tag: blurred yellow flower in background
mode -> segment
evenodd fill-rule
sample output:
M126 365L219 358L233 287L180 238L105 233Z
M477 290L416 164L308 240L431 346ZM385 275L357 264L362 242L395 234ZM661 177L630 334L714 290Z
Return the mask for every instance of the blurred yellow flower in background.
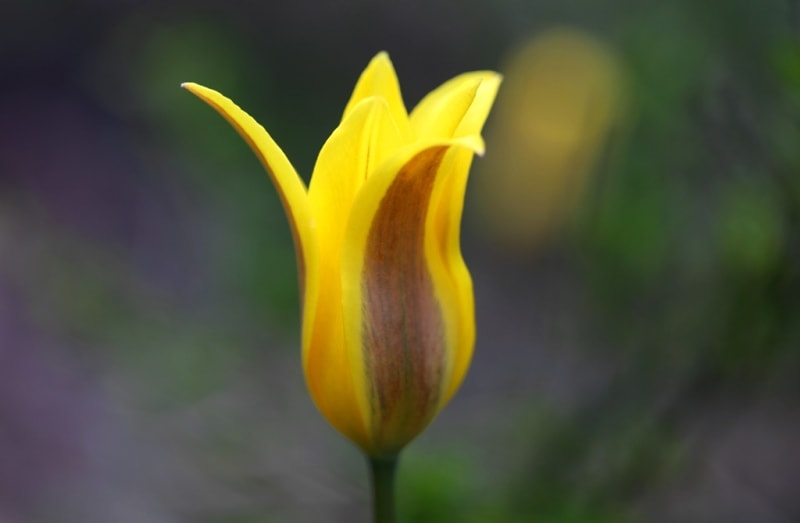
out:
M624 98L624 78L622 66L611 50L585 33L569 29L553 29L525 44L510 57L504 71L504 86L486 135L494 153L481 166L476 195L481 223L489 236L514 252L532 252L568 222L580 201L586 185L607 144L610 131L621 120Z
M303 367L312 399L330 423L373 457L392 457L425 428L455 393L468 369L475 338L474 306L471 279L461 255L459 235L464 193L473 154L483 154L484 146L480 133L501 81L494 72L468 72L449 81L426 96L409 115L405 107L396 75L387 53L378 53L360 77L339 124L320 151L308 189L267 131L226 97L210 89L191 83L182 85L224 116L250 145L270 175L280 195L294 234L303 298Z

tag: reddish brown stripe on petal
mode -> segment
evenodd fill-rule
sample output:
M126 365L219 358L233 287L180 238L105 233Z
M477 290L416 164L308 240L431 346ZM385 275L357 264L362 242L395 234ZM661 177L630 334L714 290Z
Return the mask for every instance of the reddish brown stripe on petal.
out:
M441 386L445 346L443 319L425 259L424 238L425 223L430 197L438 168L447 149L440 147L426 150L414 157L400 172L382 200L369 232L365 256L363 285L364 301L364 358L372 399L374 439L376 446L386 452L398 451L424 428L435 414Z

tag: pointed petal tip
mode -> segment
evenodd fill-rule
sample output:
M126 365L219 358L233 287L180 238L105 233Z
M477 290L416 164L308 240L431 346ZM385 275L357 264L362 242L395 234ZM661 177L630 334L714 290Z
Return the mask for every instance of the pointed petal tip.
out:
M484 71L477 71L470 73L466 73L462 75L465 80L469 79L471 84L474 85L483 92L496 92L503 80L503 74L489 70Z
M381 50L373 56L368 65L366 69L374 68L378 68L384 70L389 70L394 71L394 66L392 61L388 52L384 50Z
M216 107L218 102L222 100L232 104L234 103L219 92L199 84L192 82L181 82L181 88L189 92L213 106Z
M486 71L481 71L477 73L478 77L478 83L481 85L489 86L496 90L503 81L503 74L493 71L488 70Z
M204 90L203 86L193 82L182 82L180 85L181 88L190 92L198 96L200 95L198 94Z
M383 50L373 56L368 65L366 69L375 68L384 69L382 70L389 69L394 70L393 64L387 51Z
M461 146L471 150L478 156L483 156L485 152L485 142L481 135L469 135L449 141L451 145Z

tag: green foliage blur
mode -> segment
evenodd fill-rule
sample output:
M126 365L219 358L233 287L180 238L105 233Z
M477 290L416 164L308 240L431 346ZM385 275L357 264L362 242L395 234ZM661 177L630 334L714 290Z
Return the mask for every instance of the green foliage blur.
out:
M0 7L0 402L0 520L5 523L141 521L239 523L262 521L367 521L366 468L357 452L324 423L306 394L300 364L297 280L291 235L277 196L248 147L224 121L178 86L185 81L201 82L230 96L269 130L307 181L320 146L337 123L356 77L372 55L385 48L394 61L409 109L427 91L463 70L506 68L516 49L552 28L563 27L589 35L612 53L624 83L618 118L609 123L556 220L536 229L535 245L504 243L489 226L491 207L481 206L481 188L504 176L491 160L498 120L487 124L487 157L476 160L463 231L464 254L475 281L479 335L470 375L454 401L402 458L398 477L400 522L604 523L799 520L796 485L800 484L800 153L800 4L792 1L555 2L414 2L386 5L356 0L333 3L206 2L116 3L12 0Z

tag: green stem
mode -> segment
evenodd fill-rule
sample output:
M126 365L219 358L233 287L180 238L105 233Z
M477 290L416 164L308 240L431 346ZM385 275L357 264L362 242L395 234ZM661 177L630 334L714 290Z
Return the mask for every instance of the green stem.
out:
M397 465L397 456L386 458L379 458L369 457L373 500L373 505L374 523L395 523L394 490L394 482Z

